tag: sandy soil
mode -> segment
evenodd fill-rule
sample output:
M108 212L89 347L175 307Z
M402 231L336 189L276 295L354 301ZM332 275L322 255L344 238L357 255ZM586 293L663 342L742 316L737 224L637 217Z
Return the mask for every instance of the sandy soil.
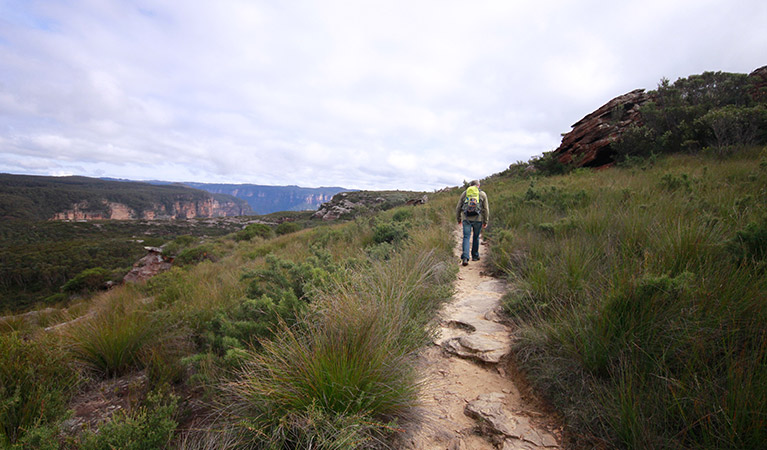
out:
M427 450L435 449L468 450L501 449L501 450L559 448L559 432L548 430L552 422L525 399L511 375L505 369L511 344L511 330L501 322L498 315L499 301L507 288L503 282L486 275L483 262L479 261L460 268L453 298L439 314L440 334L432 346L424 350L421 358L426 378L426 386L422 393L422 423L410 431L401 448ZM456 230L457 247L460 247L460 230ZM486 255L483 241L479 256Z

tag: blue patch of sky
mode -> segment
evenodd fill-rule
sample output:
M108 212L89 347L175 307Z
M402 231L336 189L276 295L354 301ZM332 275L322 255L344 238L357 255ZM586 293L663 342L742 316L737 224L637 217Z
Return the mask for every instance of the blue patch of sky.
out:
M27 0L11 0L0 3L0 21L13 24L20 27L46 31L55 31L58 24L55 20L36 14L33 10L33 5Z
M149 20L164 23L162 24L167 24L171 22L171 19L168 15L153 9L151 9L144 7L138 6L135 10L144 18Z

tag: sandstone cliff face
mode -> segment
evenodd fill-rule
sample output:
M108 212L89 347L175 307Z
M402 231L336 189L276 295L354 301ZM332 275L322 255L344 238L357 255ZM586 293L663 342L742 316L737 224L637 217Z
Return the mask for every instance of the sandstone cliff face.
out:
M134 220L138 219L153 220L166 220L239 216L249 213L244 210L243 206L233 201L225 201L209 198L204 200L192 201L176 201L168 206L164 204L154 204L148 209L138 212L124 204L104 200L98 205L92 205L87 202L82 202L72 205L71 209L56 213L51 219L56 220Z
M93 206L86 202L81 202L73 205L71 209L56 213L51 219L54 220L106 220L110 219L117 220L128 220L134 218L135 212L130 208L123 204L104 201L99 206Z
M642 120L639 108L652 98L642 89L638 89L617 97L574 124L572 131L564 135L561 144L554 152L560 162L578 167L598 167L611 164L613 154L610 145L620 139L621 135L632 125L642 125Z

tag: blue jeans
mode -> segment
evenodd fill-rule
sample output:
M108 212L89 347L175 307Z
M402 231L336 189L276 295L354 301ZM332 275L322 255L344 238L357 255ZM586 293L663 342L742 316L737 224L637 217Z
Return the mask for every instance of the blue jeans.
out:
M471 254L471 259L479 259L479 238L482 227L482 221L476 221L462 220L463 230L462 252L461 259L469 259ZM471 239L471 253L470 250L470 237Z

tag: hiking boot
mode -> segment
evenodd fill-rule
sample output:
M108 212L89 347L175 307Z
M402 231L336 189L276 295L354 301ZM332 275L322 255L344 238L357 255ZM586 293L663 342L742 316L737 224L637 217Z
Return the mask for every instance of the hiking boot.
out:
M480 259L480 257L478 256L476 257L472 257L472 261L479 261Z
M462 264L463 266L467 266L468 264L468 259L466 258L462 258Z

